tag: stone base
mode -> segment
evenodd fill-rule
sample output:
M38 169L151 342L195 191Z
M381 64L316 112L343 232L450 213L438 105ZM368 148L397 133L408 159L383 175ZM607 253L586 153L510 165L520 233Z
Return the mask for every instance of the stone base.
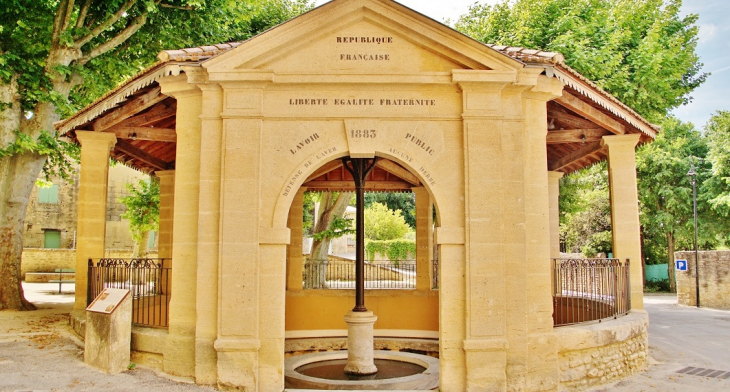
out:
M348 325L348 361L344 369L345 373L357 375L369 375L377 373L377 368L374 364L374 344L373 327L377 317L371 311L361 312L355 312L351 311L343 318Z

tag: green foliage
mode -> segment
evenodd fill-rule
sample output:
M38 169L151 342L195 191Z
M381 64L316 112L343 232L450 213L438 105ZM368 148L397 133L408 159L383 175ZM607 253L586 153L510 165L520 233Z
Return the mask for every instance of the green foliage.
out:
M388 259L392 261L397 265L398 261L406 260L415 255L416 249L416 244L414 240L400 239L394 240L367 240L365 247L366 256L371 262L374 261L376 253L378 254L385 255Z
M661 280L652 280L645 282L644 288L644 292L647 293L666 292L670 292L670 283L668 279Z
M730 218L730 111L718 111L709 121L705 127L705 133L708 143L709 150L707 156L712 166L712 176L706 184L710 199L709 202L716 213L725 219Z
M16 154L33 153L47 157L44 168L44 179L49 182L51 177L59 177L70 182L74 173L74 164L78 162L80 157L80 147L76 144L67 142L56 138L45 131L41 132L38 138L34 140L30 135L15 131L15 140L4 148L0 148L0 158L8 157Z
M371 240L378 240L385 241L403 238L410 229L402 215L400 210L391 210L384 204L373 202L370 207L365 210L364 215L365 237Z
M404 219L411 229L415 229L416 222L415 205L415 194L410 192L405 193L389 192L367 192L364 197L365 207L368 208L374 203L379 203L384 204L391 210L401 210Z
M313 192L305 192L303 199L303 228L304 232L309 234L314 223L314 219L315 205L317 201L317 194Z
M562 240L566 245L567 251L572 253L587 252L593 255L600 252L606 253L610 251L610 239L607 247L604 240L611 235L610 209L606 163L603 162L564 177L561 181L559 203L560 212L561 236Z
M354 223L352 219L345 218L341 217L335 217L332 222L328 230L327 230L312 234L311 237L316 241L321 241L324 239L333 239L341 237L348 234L354 234L355 232L353 227Z
M146 233L152 230L158 230L159 224L159 215L160 193L159 182L153 179L152 181L141 180L136 184L126 184L126 188L130 192L129 196L119 198L119 201L127 207L127 211L121 217L130 221L130 230L135 241L140 242L144 240Z
M701 63L695 51L697 42L697 15L680 16L681 0L506 0L494 5L475 4L456 24L457 29L481 42L561 52L567 64L651 120L658 121L671 109L690 102L690 92L706 80L706 74L700 72Z
M586 257L591 258L597 257L599 253L603 253L607 256L612 250L612 235L611 231L601 231L590 235L586 244L581 247L581 253L585 255Z

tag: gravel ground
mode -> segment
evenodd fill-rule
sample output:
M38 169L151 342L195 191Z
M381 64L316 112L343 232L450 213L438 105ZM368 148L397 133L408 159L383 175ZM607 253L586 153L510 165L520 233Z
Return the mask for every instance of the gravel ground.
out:
M84 364L82 344L68 325L68 316L73 306L73 285L63 285L63 293L58 295L58 284L23 284L27 299L35 303L39 310L31 312L0 311L0 391L156 391L215 391L215 389L177 381L166 378L152 370L138 366L133 369L113 376Z

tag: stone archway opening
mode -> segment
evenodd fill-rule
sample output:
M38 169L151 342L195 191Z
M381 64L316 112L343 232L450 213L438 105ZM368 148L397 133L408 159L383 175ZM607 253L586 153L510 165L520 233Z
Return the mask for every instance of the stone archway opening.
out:
M364 186L367 192L396 192L413 194L415 201L416 226L413 233L416 244L416 252L406 260L396 260L395 265L384 260L366 260L363 273L367 283L365 291L366 304L378 317L374 332L375 340L374 349L413 352L438 357L439 312L438 291L438 261L433 239L435 210L432 194L419 177L392 157L378 154L376 162L366 178ZM289 210L289 227L292 233L292 242L287 248L287 269L286 314L285 318L286 334L285 355L292 356L321 351L338 351L346 349L347 329L343 316L355 306L355 261L331 255L323 268L327 279L326 287L307 287L306 281L308 274L323 272L307 264L302 247L305 242L301 228L302 202L305 192L353 191L355 185L351 174L343 164L343 160L338 158L325 163L304 180Z

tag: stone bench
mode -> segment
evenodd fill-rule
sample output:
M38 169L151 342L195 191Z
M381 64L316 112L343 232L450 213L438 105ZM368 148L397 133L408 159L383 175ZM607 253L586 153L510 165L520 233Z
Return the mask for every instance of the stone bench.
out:
M55 272L27 272L25 275L24 281L28 283L50 283L51 280L57 280L59 277L59 273ZM75 279L75 273L66 273L62 274L64 279L73 280Z

